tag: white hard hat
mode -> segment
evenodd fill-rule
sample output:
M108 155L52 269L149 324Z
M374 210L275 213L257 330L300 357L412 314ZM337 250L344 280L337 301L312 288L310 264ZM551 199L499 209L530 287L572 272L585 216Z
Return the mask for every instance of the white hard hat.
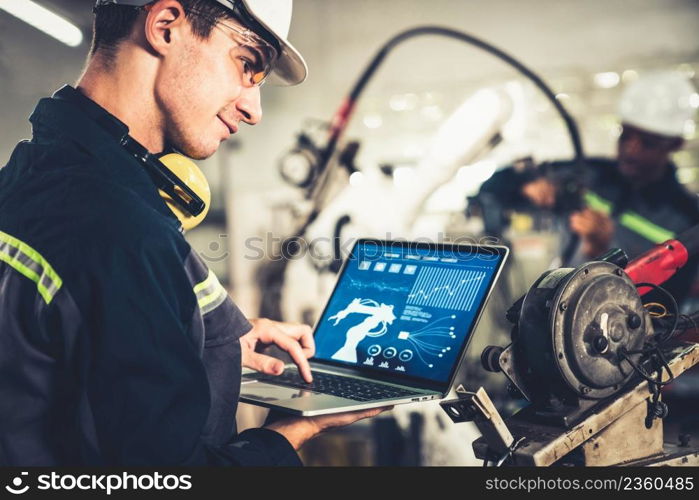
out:
M681 137L693 130L694 120L699 104L699 96L694 87L687 76L679 72L669 71L656 71L641 76L624 90L619 105L619 115L622 122L656 134L673 137Z
M293 0L213 0L240 16L242 21L252 25L248 27L265 38L272 36L279 48L279 55L272 72L273 79L278 83L289 85L295 85L304 81L307 76L307 66L302 56L287 40L291 22ZM98 0L96 5L115 4L141 6L154 2L156 0Z

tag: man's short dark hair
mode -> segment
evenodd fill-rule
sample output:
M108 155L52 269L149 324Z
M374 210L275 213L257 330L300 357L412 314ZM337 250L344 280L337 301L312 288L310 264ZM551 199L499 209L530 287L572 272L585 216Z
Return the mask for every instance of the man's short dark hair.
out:
M107 4L96 8L93 29L93 39L90 54L94 55L99 49L103 52L108 62L112 61L119 43L129 36L140 13L140 9L125 5ZM182 6L196 36L207 40L213 28L212 22L230 16L230 12L221 5L210 0L178 0Z

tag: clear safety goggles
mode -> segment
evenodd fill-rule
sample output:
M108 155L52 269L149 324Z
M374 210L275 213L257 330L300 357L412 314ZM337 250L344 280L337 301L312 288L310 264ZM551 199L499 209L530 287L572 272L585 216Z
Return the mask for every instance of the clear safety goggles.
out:
M229 38L235 42L236 46L231 49L231 55L242 67L242 74L243 84L247 86L259 86L263 84L268 75L272 72L274 63L278 55L277 49L250 29L232 25L222 21L214 20L204 16L212 25L225 33Z

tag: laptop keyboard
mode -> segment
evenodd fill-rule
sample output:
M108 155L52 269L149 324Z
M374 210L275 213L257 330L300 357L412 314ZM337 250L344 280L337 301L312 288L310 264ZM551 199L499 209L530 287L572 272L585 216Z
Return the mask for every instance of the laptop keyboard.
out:
M383 384L321 372L313 372L313 382L309 384L304 381L296 369L286 369L282 375L278 376L260 373L245 375L244 379L252 379L264 382L268 382L289 387L307 389L315 392L337 396L358 401L367 401L387 399L394 399L420 393Z

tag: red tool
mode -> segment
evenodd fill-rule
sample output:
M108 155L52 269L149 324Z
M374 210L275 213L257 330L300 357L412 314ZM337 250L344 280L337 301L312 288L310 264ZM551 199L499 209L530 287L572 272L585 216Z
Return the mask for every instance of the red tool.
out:
M666 281L685 265L690 257L699 253L699 225L686 231L675 239L667 241L654 247L631 262L625 267L625 271L635 283L650 283L659 285ZM651 291L651 287L639 287L639 294L643 295Z

